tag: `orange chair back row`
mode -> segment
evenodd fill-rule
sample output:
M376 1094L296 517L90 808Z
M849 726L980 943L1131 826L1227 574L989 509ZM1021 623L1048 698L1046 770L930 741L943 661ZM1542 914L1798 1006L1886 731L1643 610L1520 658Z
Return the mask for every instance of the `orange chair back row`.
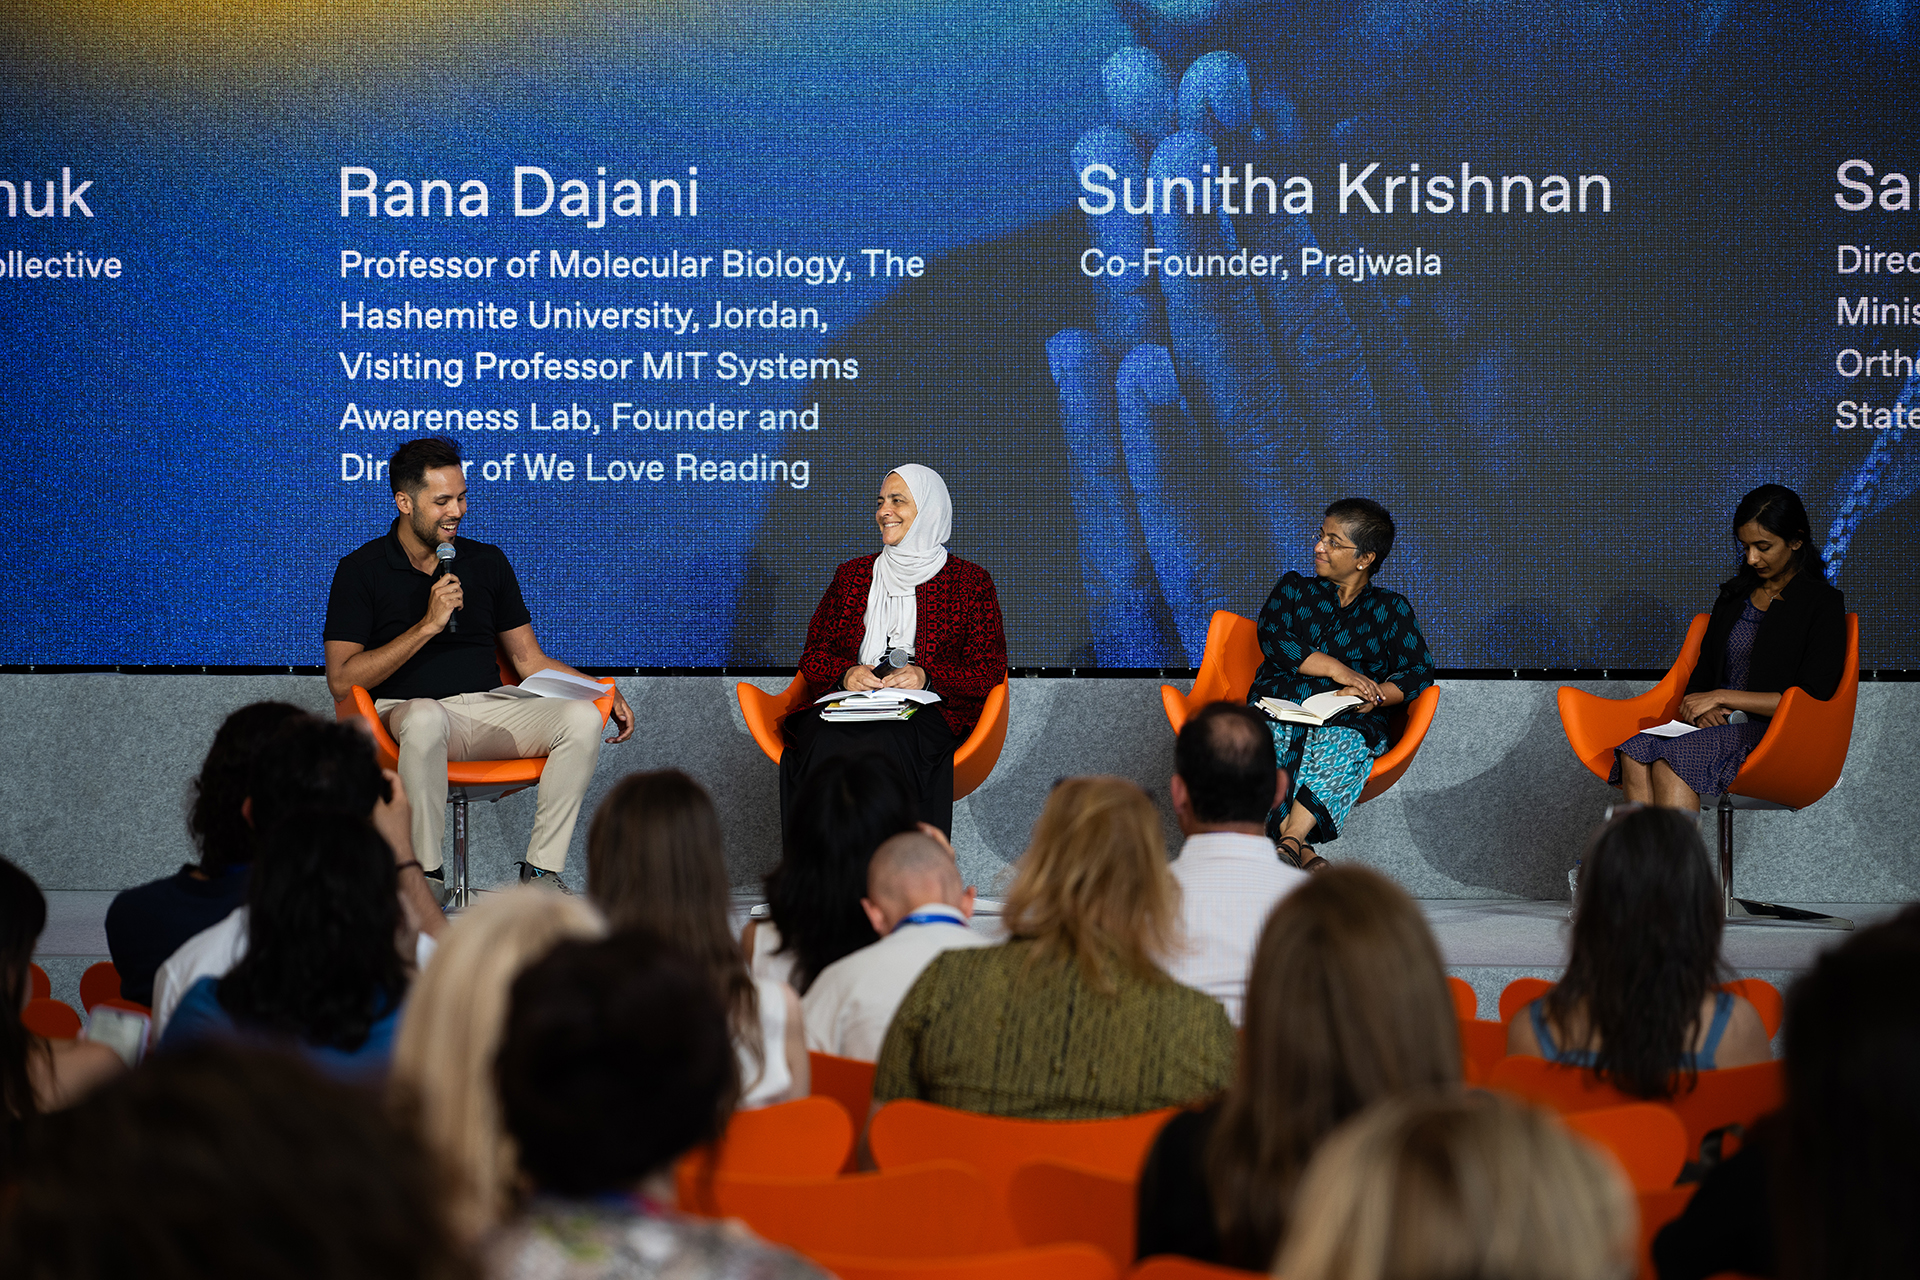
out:
M116 967L109 960L92 964L83 974L79 983L79 994L83 1007L90 1013L96 1005L108 1000L117 1000L121 994L121 979Z
M31 998L20 1015L22 1025L32 1034L47 1039L76 1039L81 1035L83 1024L79 1013L63 1002L47 998Z
M1569 1128L1608 1150L1619 1163L1637 1193L1672 1189L1686 1163L1688 1154L1687 1133L1673 1110L1650 1102L1567 1114L1564 1119Z
M676 1186L681 1208L694 1212L714 1214L713 1185L718 1174L781 1179L821 1179L837 1175L847 1163L853 1150L855 1128L840 1103L828 1097L813 1096L773 1106L734 1114L720 1143L688 1153L676 1166Z
M814 1259L841 1280L1118 1280L1113 1263L1090 1245L1068 1244L1040 1248L955 1258L894 1260L821 1254Z
M856 1132L864 1127L871 1107L872 1088L876 1067L875 1063L809 1051L811 1089L813 1096L829 1098L839 1103L845 1110ZM855 1165L854 1153L850 1151L842 1172L853 1172Z
M1659 1104L1673 1112L1685 1130L1688 1156L1698 1153L1707 1135L1738 1124L1744 1130L1785 1104L1784 1064L1778 1060L1746 1066L1699 1072L1692 1087ZM1548 1063L1533 1057L1510 1057L1502 1060L1489 1075L1488 1085L1566 1114L1642 1103L1601 1080L1588 1070Z
M991 1192L991 1209L979 1228L984 1239L1009 1248L1020 1244L1020 1235L1006 1206L1016 1170L1035 1160L1058 1160L1114 1177L1136 1180L1152 1141L1174 1111L1169 1109L1118 1118L1084 1121L1025 1120L976 1114L911 1100L893 1101L875 1115L867 1138L874 1158L880 1169L898 1168L930 1160L958 1160L980 1171Z
M1743 978L1724 984L1721 989L1743 998L1756 1009L1769 1039L1777 1034L1783 1021L1784 1001L1779 990L1763 979ZM1503 989L1500 999L1500 1017L1502 1022L1509 1022L1529 1005L1552 989L1554 983L1543 978L1525 977L1513 980Z

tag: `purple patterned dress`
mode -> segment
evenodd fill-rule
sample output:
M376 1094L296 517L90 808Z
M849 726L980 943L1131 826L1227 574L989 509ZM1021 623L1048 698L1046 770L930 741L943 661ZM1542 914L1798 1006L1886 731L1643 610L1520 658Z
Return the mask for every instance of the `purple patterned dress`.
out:
M1747 755L1766 733L1769 719L1756 717L1743 723L1706 727L1671 739L1640 733L1616 748L1616 757L1608 782L1618 786L1622 777L1619 756L1624 755L1646 765L1663 759L1677 776L1699 795L1724 794ZM1758 628L1766 615L1748 600L1726 640L1725 688L1745 691L1751 654Z

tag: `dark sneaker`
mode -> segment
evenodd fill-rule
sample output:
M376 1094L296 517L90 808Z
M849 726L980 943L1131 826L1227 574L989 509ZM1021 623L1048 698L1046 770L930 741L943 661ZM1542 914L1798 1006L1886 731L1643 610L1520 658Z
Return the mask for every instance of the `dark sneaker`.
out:
M533 884L565 894L571 895L574 891L564 882L559 873L539 868L522 860L519 864L519 880L521 884Z

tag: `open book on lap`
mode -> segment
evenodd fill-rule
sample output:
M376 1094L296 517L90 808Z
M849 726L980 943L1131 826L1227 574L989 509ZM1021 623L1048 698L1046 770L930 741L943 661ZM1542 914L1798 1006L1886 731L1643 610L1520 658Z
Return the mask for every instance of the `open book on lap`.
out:
M1363 700L1356 695L1328 691L1313 695L1298 703L1283 699L1267 697L1259 699L1256 704L1272 718L1285 723L1296 723L1314 726L1325 725L1349 708L1360 704Z
M921 706L941 701L940 696L930 690L916 689L884 688L875 690L853 692L836 690L817 698L815 704L822 704L821 719L830 722L908 720Z
M576 700L593 700L608 694L608 686L596 680L556 670L548 669L536 672L524 678L520 684L502 686L494 690L495 694L522 697L552 697Z

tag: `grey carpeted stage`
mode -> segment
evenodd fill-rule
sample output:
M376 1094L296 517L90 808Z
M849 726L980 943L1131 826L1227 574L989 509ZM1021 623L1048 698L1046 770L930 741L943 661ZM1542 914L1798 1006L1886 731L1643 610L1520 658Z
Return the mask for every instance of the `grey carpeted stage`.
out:
M1614 793L1576 762L1561 733L1550 681L1445 681L1438 715L1416 761L1395 789L1356 810L1344 837L1324 850L1331 859L1364 862L1388 873L1425 902L1450 966L1478 989L1485 1017L1504 982L1522 974L1553 975L1562 961L1568 866ZM249 701L276 697L332 715L323 680L316 676L0 675L0 716L10 728L0 749L0 848L54 896L40 955L61 997L75 1003L78 973L106 953L100 924L112 892L169 873L194 856L184 830L185 791L223 715ZM1738 813L1734 890L1743 896L1800 905L1841 904L1837 912L1871 921L1920 896L1920 864L1911 835L1920 825L1920 683L1864 683L1844 778L1830 794L1803 813ZM1057 777L1103 771L1137 779L1165 809L1172 741L1154 680L1020 678L1012 682L1011 732L992 778L955 810L954 839L965 874L988 897L998 896L1049 788ZM588 808L625 772L674 766L685 769L713 792L722 815L735 891L750 895L778 857L776 772L746 732L729 677L626 677L620 683L641 724L633 742L603 750ZM1799 928L1731 927L1725 957L1737 971L1781 982L1842 935ZM510 879L531 827L532 792L473 808L472 875L481 887ZM584 817L569 858L569 881L583 881ZM1644 683L1582 682L1607 697L1637 693ZM786 678L759 678L753 683L778 690ZM1167 811L1169 847L1179 842Z

